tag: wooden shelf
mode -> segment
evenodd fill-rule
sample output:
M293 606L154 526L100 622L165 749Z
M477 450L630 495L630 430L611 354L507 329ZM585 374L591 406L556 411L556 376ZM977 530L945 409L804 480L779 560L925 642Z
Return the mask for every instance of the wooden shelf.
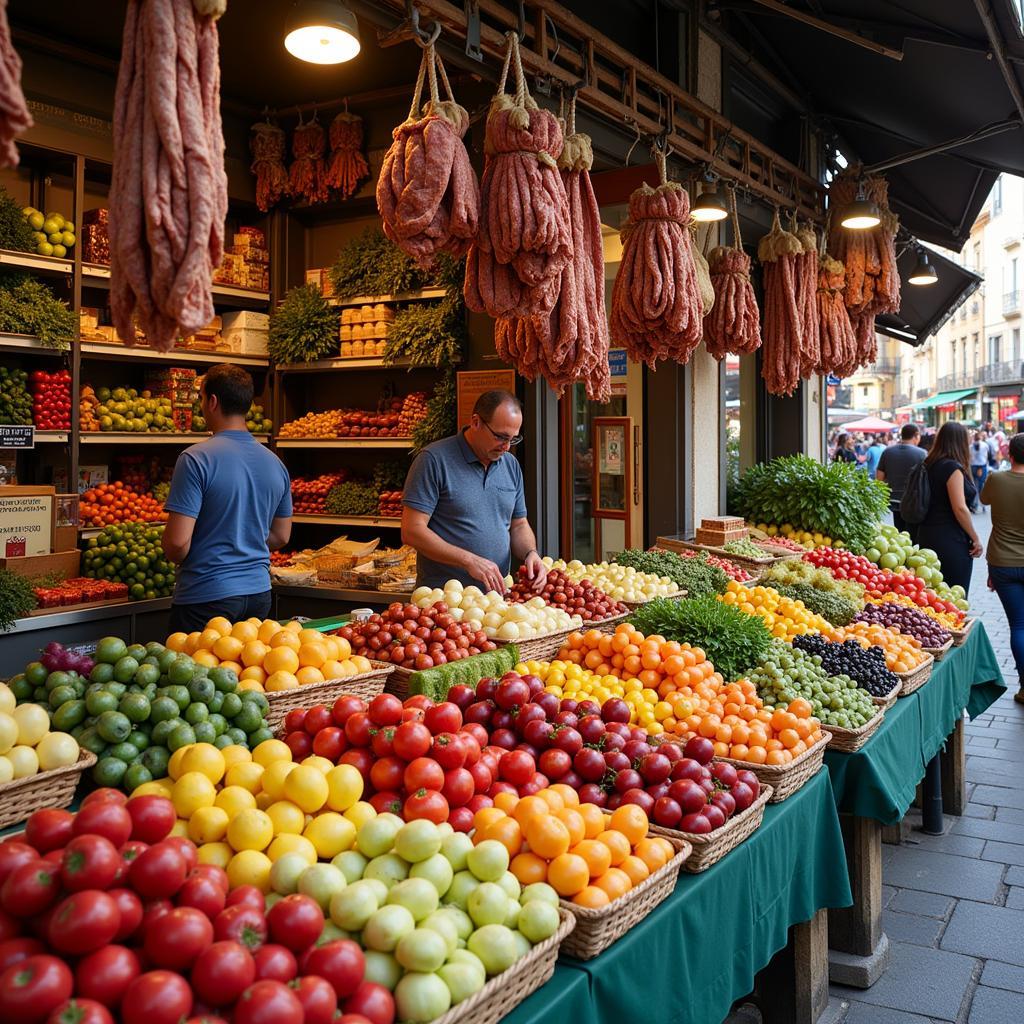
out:
M281 373L338 372L377 369L407 368L411 365L407 359L399 360L390 364L385 364L382 358L343 357L332 359L326 359L305 363L294 363L280 364L275 368Z
M70 350L62 351L43 344L41 340L35 336L12 334L0 334L0 352L10 352L14 353L31 352L36 355L40 355L58 358L66 354L70 354Z
M90 341L82 341L79 346L83 356L96 360L121 361L132 361L143 360L173 364L181 363L204 364L214 364L227 362L246 367L265 368L269 366L269 358L226 352L199 352L175 349L165 353L155 351L145 346L129 346Z
M275 437L274 444L278 449L287 448L377 448L408 449L412 447L412 438L379 437L357 438L285 438Z
M293 523L341 526L362 526L386 528L401 528L401 518L370 516L340 516L298 513L292 516Z
M79 439L82 444L142 444L189 445L213 436L210 432L198 433L144 432L129 432L105 431L103 432L82 432ZM252 435L260 444L268 444L269 435Z
M68 443L70 431L61 430L39 431L38 429L35 433L35 440L36 444L43 443Z
M109 265L96 264L92 263L83 263L82 268L83 277L108 282L111 276L111 271Z
M71 275L73 267L73 261L68 259L43 256L30 253L0 250L0 265L14 266L40 273L48 273L60 275Z
M247 303L253 302L267 305L270 301L270 293L258 291L226 285L214 284L211 289L216 305L238 305L243 306Z
M328 298L329 304L343 308L366 305L373 305L381 303L390 304L412 301L428 300L442 298L447 294L447 288L427 288L407 292L388 295L366 296L359 296L348 299Z

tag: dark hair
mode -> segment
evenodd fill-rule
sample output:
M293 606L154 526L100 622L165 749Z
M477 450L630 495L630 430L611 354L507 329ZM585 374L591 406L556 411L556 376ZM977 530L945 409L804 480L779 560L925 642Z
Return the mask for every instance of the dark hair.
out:
M952 459L958 463L963 470L966 476L970 477L970 467L969 430L962 424L955 421L947 421L939 429L935 436L934 442L929 453L926 457L925 464L929 467L939 460L945 458Z
M840 452L844 447L850 435L844 431L838 434L836 441L836 448L833 457L833 461L840 461Z
M253 402L254 390L253 380L248 372L235 365L225 363L215 365L208 370L203 379L203 387L207 396L216 396L221 413L227 415L245 415L249 410Z
M1016 433L1009 441L1008 446L1010 459L1017 464L1024 464L1024 433Z
M498 408L505 404L511 405L518 411L522 412L522 404L514 394L504 389L495 389L484 392L476 399L472 412L480 416L486 423Z
M902 441L909 441L914 437L920 435L920 431L916 424L908 423L902 426L900 434Z

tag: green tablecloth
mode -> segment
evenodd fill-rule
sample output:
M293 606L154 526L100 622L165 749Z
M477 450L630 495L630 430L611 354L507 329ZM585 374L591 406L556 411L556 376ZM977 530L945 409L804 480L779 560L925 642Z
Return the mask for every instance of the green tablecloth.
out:
M599 1024L615 1024L640 1019L651 1024L720 1024L734 1002L752 991L755 976L786 943L789 926L809 919L821 908L846 906L852 902L841 835L828 773L823 770L788 800L767 807L762 827L715 866L700 875L682 874L674 894L598 958L585 962L562 957L552 980L505 1018L506 1024L548 1024L585 1020Z
M873 818L886 825L897 823L910 807L928 762L939 752L965 708L973 719L987 709L1006 688L992 646L982 623L976 623L963 646L951 649L942 661L936 664L929 682L910 696L898 699L873 737L858 751L851 754L828 750L825 758L840 812Z

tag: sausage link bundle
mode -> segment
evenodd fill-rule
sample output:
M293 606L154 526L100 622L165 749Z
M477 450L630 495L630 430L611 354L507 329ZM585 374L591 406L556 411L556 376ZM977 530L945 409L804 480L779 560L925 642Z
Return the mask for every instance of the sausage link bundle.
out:
M802 252L796 257L795 266L796 282L801 328L800 365L800 377L806 379L815 373L821 361L821 353L817 296L819 280L819 260L817 238L812 227L806 226L798 229L795 233L802 246Z
M7 14L7 0L0 0L0 167L16 167L19 162L19 154L14 139L32 127L34 123L27 107L21 84L22 61L13 46Z
M791 395L801 380L803 326L797 280L797 261L803 252L803 246L799 238L783 229L776 209L771 232L759 241L758 256L764 268L764 314L762 374L768 393L776 395Z
M364 135L362 119L346 109L336 115L329 129L331 156L326 172L326 183L329 188L337 190L341 199L346 199L356 192L361 182L369 175L369 167L362 151Z
M624 343L630 358L653 368L658 359L670 359L686 364L701 339L703 331L703 304L688 226L690 206L688 194L682 186L665 178L664 157L659 154L658 162L662 183L656 189L644 184L632 193L629 203L629 219L622 229L623 253L612 296L611 329L613 336Z
M429 267L441 251L457 257L464 255L477 231L480 207L479 187L462 138L470 125L467 111L454 100L443 68L431 42L425 48L408 118L393 130L393 141L384 158L375 193L385 234L421 266ZM421 113L420 98L425 76L429 79L430 100ZM449 99L440 101L436 76L439 67Z
M292 141L293 161L289 169L288 184L288 194L294 198L303 199L310 204L326 202L329 197L324 156L326 145L326 136L314 113L313 120L298 125L293 132Z
M844 377L853 372L857 365L857 341L843 297L845 282L845 270L844 265L826 254L820 257L817 296L817 316L820 340L820 359L817 372Z
M250 169L256 178L256 200L258 208L263 212L267 212L274 205L287 193L288 183L288 174L284 164L286 149L285 134L281 128L269 122L262 122L252 126L250 137L250 150L254 159Z
M128 4L116 92L113 132L115 154L110 195L111 313L119 336L129 343L135 339L134 313L151 346L163 352L172 348L177 336L195 334L213 319L212 271L222 260L227 191L220 109L220 81L217 28L213 17L199 15L189 0L133 0Z

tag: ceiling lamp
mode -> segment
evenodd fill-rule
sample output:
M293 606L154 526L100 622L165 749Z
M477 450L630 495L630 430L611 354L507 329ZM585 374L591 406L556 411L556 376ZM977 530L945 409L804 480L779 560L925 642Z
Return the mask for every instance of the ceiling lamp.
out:
M864 230L877 226L881 220L879 209L874 202L866 198L863 182L859 182L856 199L843 212L841 223L844 228L856 230Z
M322 65L340 64L349 61L360 53L360 44L356 16L339 0L298 0L288 21L284 44L289 53L302 61Z
M919 248L917 252L917 261L914 269L907 281L913 285L924 286L933 284L937 282L938 276L935 268L931 265L927 254L924 250Z
M723 220L728 216L728 209L723 199L720 195L715 181L709 177L705 181L702 192L695 202L691 210L691 215L696 222L711 222Z

